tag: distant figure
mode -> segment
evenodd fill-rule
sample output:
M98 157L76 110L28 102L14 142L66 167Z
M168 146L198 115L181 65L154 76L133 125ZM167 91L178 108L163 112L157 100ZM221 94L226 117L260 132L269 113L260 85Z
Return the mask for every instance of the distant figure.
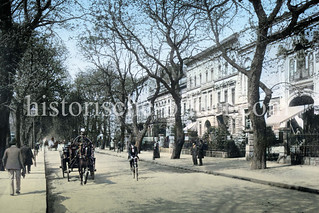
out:
M155 158L160 158L159 145L159 143L158 142L154 142L153 147L153 160L155 160Z
M118 153L121 152L121 142L119 140L117 143L117 151Z
M16 194L20 194L21 176L21 169L23 170L22 173L23 178L25 176L25 172L21 153L20 149L16 146L16 139L12 139L9 144L11 146L5 150L3 157L2 162L5 168L6 169L7 169L9 173L10 183L10 195L13 196L14 194L14 179L16 179Z
M39 143L36 143L34 149L34 154L36 157L39 151L40 145Z
M191 148L191 151L193 163L193 165L198 165L197 160L197 147L195 143L194 142Z
M25 167L25 171L26 170L29 174L31 170L31 165L33 165L33 163L32 159L35 160L34 156L31 149L26 142L21 148L21 152L24 165L26 167L27 167L27 171Z
M202 166L203 165L202 160L204 157L204 145L202 140L200 140L197 150L198 152L199 166Z
M48 141L48 147L50 151L54 146L55 142L55 141L54 137L52 137L51 140Z

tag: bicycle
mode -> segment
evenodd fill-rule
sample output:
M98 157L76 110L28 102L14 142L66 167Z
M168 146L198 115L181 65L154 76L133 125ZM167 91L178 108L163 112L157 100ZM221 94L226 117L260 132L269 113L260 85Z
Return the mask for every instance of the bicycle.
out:
M133 176L133 179L136 177L137 182L138 180L138 157L136 156L132 159L133 161L132 166L131 168Z

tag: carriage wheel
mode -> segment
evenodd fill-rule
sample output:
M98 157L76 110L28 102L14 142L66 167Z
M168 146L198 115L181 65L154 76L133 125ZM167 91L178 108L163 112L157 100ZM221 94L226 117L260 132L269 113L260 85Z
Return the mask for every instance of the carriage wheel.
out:
M70 180L69 172L70 174L70 172L68 163L66 163L66 168L68 183Z

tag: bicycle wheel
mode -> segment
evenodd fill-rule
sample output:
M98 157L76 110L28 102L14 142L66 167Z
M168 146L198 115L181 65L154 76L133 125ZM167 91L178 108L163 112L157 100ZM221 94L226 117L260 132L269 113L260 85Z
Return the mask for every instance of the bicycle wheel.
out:
M133 180L135 177L135 166L133 165L131 169L132 170Z
M66 162L66 168L68 183L70 180L69 172L70 173L68 162Z
M138 167L135 167L136 180L138 181Z
M62 175L64 179L65 177L65 167L63 162L64 162L63 158L61 161L61 166L60 166L62 171Z

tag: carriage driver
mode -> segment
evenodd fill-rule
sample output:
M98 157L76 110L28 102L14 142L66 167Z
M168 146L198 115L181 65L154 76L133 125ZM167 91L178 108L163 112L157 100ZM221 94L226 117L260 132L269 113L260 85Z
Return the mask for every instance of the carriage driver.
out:
M83 128L81 128L81 130L80 135L75 138L72 143L70 147L72 155L73 154L75 154L73 157L76 155L75 152L79 152L83 146L86 147L91 147L93 151L94 150L93 143L86 137L85 133L85 129ZM72 151L73 149L73 153ZM81 152L80 153L81 155Z

